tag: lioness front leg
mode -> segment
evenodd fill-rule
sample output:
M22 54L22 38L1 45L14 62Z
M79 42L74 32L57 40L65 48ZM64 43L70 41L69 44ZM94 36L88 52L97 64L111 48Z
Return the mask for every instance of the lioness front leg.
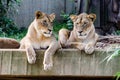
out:
M85 53L90 54L92 54L95 48L94 44L92 42L87 44L86 43L85 49Z
M76 42L69 42L69 45L72 47L76 48L80 50L83 50L85 48L85 44L84 43Z
M59 35L58 38L59 36L59 41L62 47L66 47L66 43L69 37L70 33L70 31L66 29L62 29L59 31Z
M26 43L21 45L20 49L23 47L21 46L25 46L27 58L28 62L31 64L35 63L36 59L36 54L32 46L29 42Z
M44 66L44 70L50 70L52 68L53 64L53 55L55 54L56 50L60 48L60 44L57 43L59 42L52 42L47 50L45 51L43 64Z
M88 54L92 54L94 52L96 43L97 43L98 38L98 34L95 34L95 36L94 40L90 42L87 44L86 44L85 48L85 52Z

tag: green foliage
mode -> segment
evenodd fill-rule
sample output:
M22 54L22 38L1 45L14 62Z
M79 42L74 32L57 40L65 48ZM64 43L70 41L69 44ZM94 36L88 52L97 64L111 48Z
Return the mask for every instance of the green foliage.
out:
M7 35L3 32L0 34L0 37L7 37L17 39L15 40L19 41L25 36L27 32L27 28L22 28L18 29L18 31L16 33Z
M111 54L107 61L109 62L110 60L120 55L120 49L116 49L113 53L112 56Z
M16 33L17 31L18 33L18 29L16 25L13 20L8 17L8 15L9 11L13 13L14 15L14 10L17 10L15 8L17 7L21 0L0 0L0 33L4 34L4 36L12 35Z
M15 8L20 5L21 0L0 0L0 13L1 11L0 16L2 15L3 17L3 15L6 16L10 9L11 10L13 11L17 9Z
M118 30L114 33L117 35L120 35L120 30Z
M114 58L118 56L120 56L120 49L116 49L112 54L107 56L102 62L104 62L106 59L107 63Z
M120 72L119 72L115 74L116 80L119 80L120 76Z
M120 49L116 49L112 54L108 56L104 59L100 62L108 61L107 62L107 63L114 58L118 56L120 56ZM116 80L119 80L120 76L120 72L118 72L115 74Z
M72 14L67 14L63 12L62 12L60 16L64 17L63 18L65 23L66 23L67 27L67 29L72 30L73 27L73 23L71 19L70 20L70 15Z
M53 29L54 32L58 33L58 31L62 28L67 28L67 27L66 23L64 23L60 22L62 23L54 22Z
M27 28L20 28L16 34L15 33L13 37L13 35L9 36L12 38L12 37L18 40L19 41L25 36L27 32Z
M120 56L120 49L116 49L118 50L115 50L113 54L107 59L110 60L115 57L118 56ZM116 80L119 80L120 76L120 72L118 72L115 74Z
M58 31L62 28L67 28L67 27L66 23L62 23L54 22L53 28L53 32L56 38L58 39Z
M1 17L0 20L0 33L4 33L6 35L12 35L16 33L17 31L18 33L18 29L13 20L10 19L6 17Z

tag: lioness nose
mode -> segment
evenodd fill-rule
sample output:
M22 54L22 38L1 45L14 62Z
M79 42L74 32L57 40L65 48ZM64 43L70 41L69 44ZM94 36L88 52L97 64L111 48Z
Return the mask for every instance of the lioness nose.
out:
M79 31L77 32L82 33L84 31Z
M47 29L51 32L53 30L49 29Z

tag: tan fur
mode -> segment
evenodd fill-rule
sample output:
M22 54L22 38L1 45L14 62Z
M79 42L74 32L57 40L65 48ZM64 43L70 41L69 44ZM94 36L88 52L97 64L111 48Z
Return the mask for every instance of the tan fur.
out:
M20 44L19 42L14 39L10 38L0 38L0 48L3 49L15 49L19 48Z
M60 46L56 40L52 33L53 28L52 23L55 18L55 14L48 15L42 12L38 11L35 14L36 16L34 20L30 25L28 29L28 31L26 35L21 41L20 43L21 43L20 49L26 49L27 58L29 63L35 63L36 59L36 54L34 50L35 49L47 48L46 52L45 50L43 65L44 65L44 70L46 70L51 69L51 68L53 65L52 57L56 51Z
M59 41L63 48L64 47L68 47L66 46L77 48L80 50L84 50L85 52L89 54L93 53L95 47L96 41L97 43L98 36L95 32L95 30L93 22L95 21L96 17L96 15L94 14L90 14L82 13L79 15L71 15L70 17L73 22L74 26L72 31L70 32L69 30L65 29L61 29L59 32ZM67 36L70 35L69 37Z

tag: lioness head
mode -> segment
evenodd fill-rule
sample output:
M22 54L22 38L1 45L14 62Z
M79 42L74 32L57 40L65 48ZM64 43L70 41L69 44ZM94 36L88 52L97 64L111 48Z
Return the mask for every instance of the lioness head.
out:
M74 29L75 34L77 34L78 38L85 37L87 36L93 27L93 22L95 21L96 17L96 15L94 14L90 14L82 13L79 15L71 15L70 17L73 22L74 26L73 31Z
M49 15L46 14L40 11L36 11L35 16L36 16L35 19L35 28L38 34L42 34L43 35L46 37L50 37L52 35L53 27L52 23L55 18L55 14L54 13Z

